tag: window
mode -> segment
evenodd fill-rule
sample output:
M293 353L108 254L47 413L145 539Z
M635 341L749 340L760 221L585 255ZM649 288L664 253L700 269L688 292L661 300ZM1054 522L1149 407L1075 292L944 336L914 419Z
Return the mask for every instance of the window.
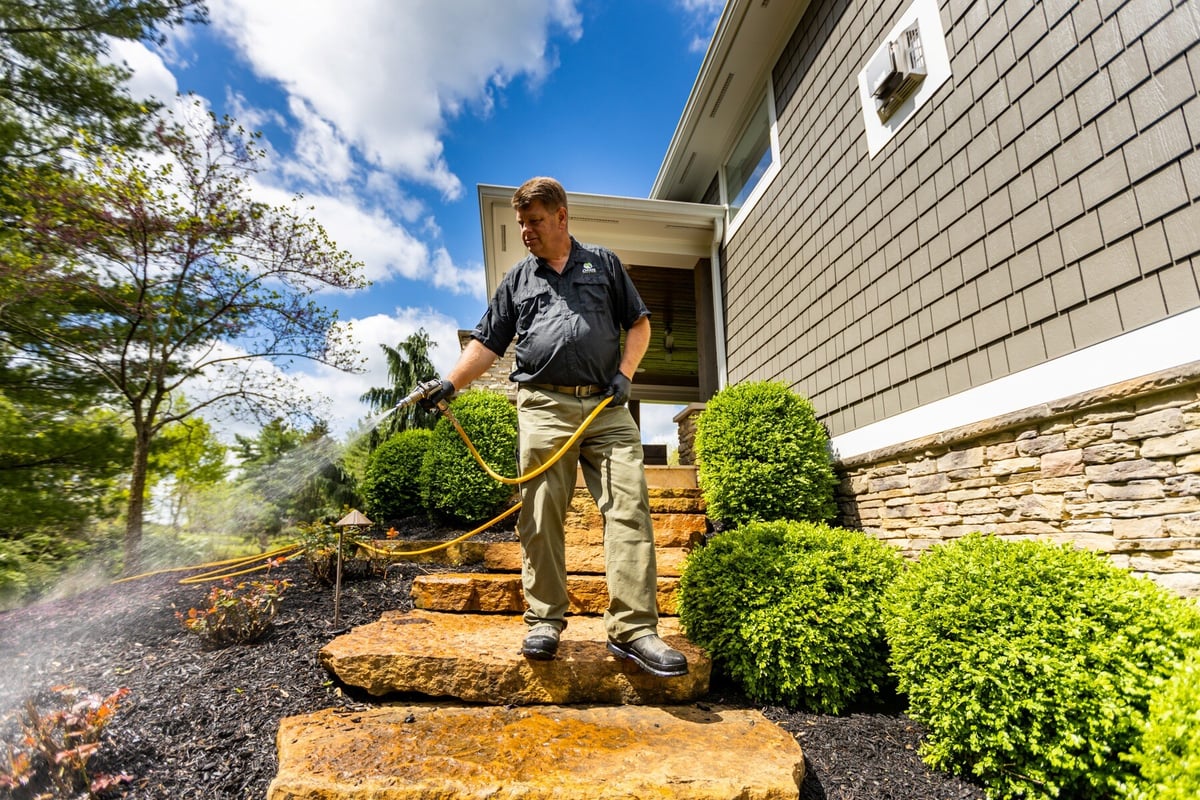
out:
M727 208L727 219L730 234L734 231L743 217L743 212L752 207L779 169L778 138L772 92L769 85L761 100L722 167L721 171L723 194Z

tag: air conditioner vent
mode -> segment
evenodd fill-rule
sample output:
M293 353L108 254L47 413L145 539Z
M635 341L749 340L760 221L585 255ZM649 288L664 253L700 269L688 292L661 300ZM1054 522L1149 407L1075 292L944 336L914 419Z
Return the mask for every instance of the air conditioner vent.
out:
M886 122L913 93L928 74L918 24L914 24L900 32L896 40L889 42L879 50L867 68L868 87L876 101L876 109L881 121Z

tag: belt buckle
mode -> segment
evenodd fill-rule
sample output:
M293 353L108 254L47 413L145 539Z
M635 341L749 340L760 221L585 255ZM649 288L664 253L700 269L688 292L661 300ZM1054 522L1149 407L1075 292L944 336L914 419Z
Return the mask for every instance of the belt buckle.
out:
M576 398L585 398L591 396L593 387L584 385L578 385L574 387L574 394Z

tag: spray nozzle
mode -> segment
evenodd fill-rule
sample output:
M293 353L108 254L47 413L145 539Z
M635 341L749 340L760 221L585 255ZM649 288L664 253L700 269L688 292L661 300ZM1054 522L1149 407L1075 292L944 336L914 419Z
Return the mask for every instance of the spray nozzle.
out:
M442 381L438 379L434 379L421 383L411 392L401 400L393 407L393 411L399 410L429 397L436 393L442 387Z

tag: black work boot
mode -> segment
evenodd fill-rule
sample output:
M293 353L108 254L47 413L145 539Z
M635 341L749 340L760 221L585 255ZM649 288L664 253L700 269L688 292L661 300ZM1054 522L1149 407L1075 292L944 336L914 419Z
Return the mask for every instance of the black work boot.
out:
M527 658L535 660L551 660L555 658L559 643L560 631L554 626L547 623L540 623L531 627L523 641L521 652Z
M676 677L686 675L688 671L688 664L686 658L681 652L670 647L655 633L637 639L629 643L620 643L609 639L608 650L617 657L631 660L645 671L660 677Z

